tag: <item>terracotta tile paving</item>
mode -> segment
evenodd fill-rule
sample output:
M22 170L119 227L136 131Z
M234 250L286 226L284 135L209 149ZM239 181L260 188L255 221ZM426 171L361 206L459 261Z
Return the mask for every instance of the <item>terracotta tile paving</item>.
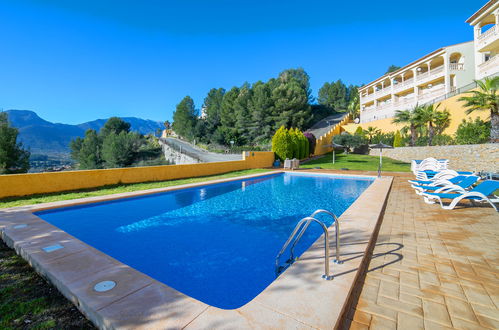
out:
M419 196L414 193L407 181L411 175L396 175L388 201L375 248L363 283L355 293L356 298L342 328L359 329L499 329L499 214L489 206L477 207L463 207L453 210L442 210L439 205L426 205Z

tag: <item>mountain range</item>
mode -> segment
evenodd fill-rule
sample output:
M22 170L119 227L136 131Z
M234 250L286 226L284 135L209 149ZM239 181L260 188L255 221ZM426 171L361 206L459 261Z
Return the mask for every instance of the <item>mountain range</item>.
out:
M100 119L76 125L53 123L43 119L37 115L34 111L24 110L7 110L9 121L12 126L18 128L19 132L18 141L22 142L25 147L29 148L32 154L41 154L70 153L69 145L71 140L79 137L83 137L87 129L93 129L98 131L106 123L107 119ZM142 134L154 134L157 129L165 128L161 122L133 117L120 117L125 121L131 124L131 130L136 131Z

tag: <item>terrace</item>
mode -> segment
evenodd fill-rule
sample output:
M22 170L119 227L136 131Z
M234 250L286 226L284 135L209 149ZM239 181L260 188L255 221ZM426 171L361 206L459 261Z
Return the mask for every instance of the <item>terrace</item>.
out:
M498 328L499 304L497 278L499 274L497 268L498 250L493 248L499 243L499 232L496 225L497 215L491 207L463 207L450 211L442 210L439 206L425 204L409 187L407 180L413 176L402 172L384 172L394 178L379 224L379 233L375 234L374 250L365 261L357 265L358 277L345 304L332 310L323 309L318 310L301 304L301 312L286 313L287 308L293 310L293 304L285 303L281 313L269 313L267 305L290 299L294 291L298 290L305 302L306 291L313 289L311 283L318 286L328 282L315 280L321 267L320 257L321 246L307 258L293 266L295 273L313 282L295 282L290 288L281 281L273 289L281 298L276 301L257 298L258 303L244 308L240 312L243 318L233 313L222 313L215 309L199 310L200 316L189 322L185 313L172 311L165 312L142 300L146 310L140 312L129 305L119 304L120 310L126 310L135 316L120 325L143 329L158 324L172 325L171 320L185 320L190 328L225 326L235 328L306 326L324 328L335 324L343 328L428 328L437 327L460 328ZM332 165L330 154L304 165L309 168L321 166L322 170L306 169L302 171L337 174L362 175L375 175L371 171L377 162L377 156L338 155L337 164ZM363 255L360 248L367 241L348 235L342 238L342 258L356 260ZM336 277L331 284L339 283L348 294L350 286L345 286L343 269L349 269L352 263L345 262L347 267L335 265L331 269ZM385 158L384 163L386 171L408 171L409 165ZM329 307L329 295L321 295L318 303ZM140 314L147 311L149 322L139 321ZM356 228L351 223L341 228L347 233ZM150 284L144 297L153 296ZM189 302L182 310L193 308ZM334 320L331 315L341 315L340 319ZM183 304L181 300L172 297L177 304ZM105 313L112 312L110 308L104 308ZM30 204L33 200L27 200L22 204ZM212 178L200 178L198 182ZM265 170L251 170L257 173ZM167 303L161 298L158 302ZM151 286L159 288L156 283ZM309 288L304 291L300 287ZM340 168L350 168L345 171Z

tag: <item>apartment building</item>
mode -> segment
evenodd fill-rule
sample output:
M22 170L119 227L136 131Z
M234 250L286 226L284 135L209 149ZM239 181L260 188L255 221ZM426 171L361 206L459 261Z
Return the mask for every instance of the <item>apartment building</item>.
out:
M492 0L487 3L468 19L466 22L473 26L474 30L474 53L476 69L475 67L476 80L480 80L488 76L499 75L499 0Z
M475 66L474 57L475 49L473 40L464 43L443 47L409 64L394 72L386 74L359 89L360 99L360 124L393 117L397 110L411 109L417 104L423 104L443 96L473 82L475 75Z

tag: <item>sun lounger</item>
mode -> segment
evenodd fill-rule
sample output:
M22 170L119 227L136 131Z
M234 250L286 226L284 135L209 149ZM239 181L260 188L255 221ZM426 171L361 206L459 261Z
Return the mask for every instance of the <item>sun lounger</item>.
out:
M455 183L451 182L447 184L437 185L429 186L431 185L411 185L415 190L417 194L421 195L425 192L432 191L438 193L442 193L450 191L459 192L465 193L468 189L480 179L478 176L466 176L461 180Z
M494 203L499 203L499 197L493 194L495 191L499 189L499 181L487 180L481 183L471 190L467 192L462 193L453 193L449 191L443 193L431 192L427 192L423 193L424 198L426 203L435 203L436 199L440 204L443 209L452 209L462 200L469 200L473 204L480 202L487 202L497 211L499 210ZM442 199L449 199L452 201L447 205L443 205Z

